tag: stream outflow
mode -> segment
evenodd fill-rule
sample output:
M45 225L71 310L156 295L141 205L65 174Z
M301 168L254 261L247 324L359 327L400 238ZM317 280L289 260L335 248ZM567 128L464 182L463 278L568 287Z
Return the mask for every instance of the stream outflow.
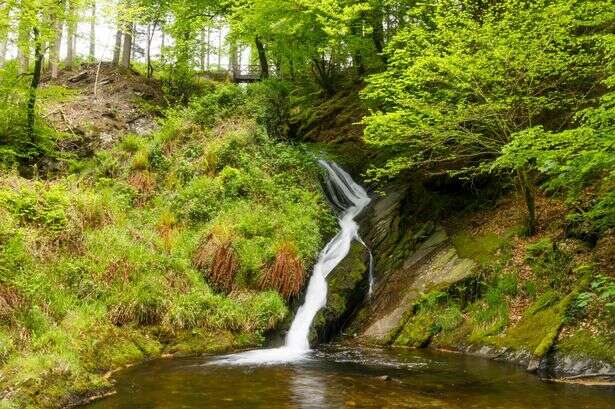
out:
M284 346L277 348L250 351L226 356L212 362L214 364L271 364L296 361L303 359L310 350L309 335L311 325L317 313L325 306L327 298L327 277L336 266L346 257L354 239L364 244L358 233L359 226L354 219L363 211L370 201L365 189L354 181L349 174L336 164L328 161L320 160L319 164L326 170L325 185L329 199L332 205L338 213L338 221L340 230L327 244L321 251L310 278L306 292L304 303L299 308L288 332ZM369 294L371 294L373 283L372 269L370 260Z

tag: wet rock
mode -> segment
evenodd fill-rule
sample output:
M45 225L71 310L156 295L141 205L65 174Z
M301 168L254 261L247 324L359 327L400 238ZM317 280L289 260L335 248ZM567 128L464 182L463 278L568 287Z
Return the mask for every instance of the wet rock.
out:
M401 324L404 314L419 298L423 294L434 288L445 288L467 278L475 273L477 266L475 262L469 259L460 258L452 245L443 229L438 228L407 258L403 262L401 267L390 272L377 286L376 296L369 309L369 319L362 332L362 336L375 342L384 342L391 332Z
M364 246L354 241L347 256L335 268L328 277L328 285L327 302L325 308L316 316L310 340L326 341L339 334L350 315L364 300L367 288L368 254Z

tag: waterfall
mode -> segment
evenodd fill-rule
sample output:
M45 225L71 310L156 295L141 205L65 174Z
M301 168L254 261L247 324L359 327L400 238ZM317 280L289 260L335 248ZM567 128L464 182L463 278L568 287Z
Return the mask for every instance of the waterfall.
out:
M333 206L337 210L340 230L327 244L321 251L309 281L304 302L299 308L292 323L286 338L285 345L279 348L247 351L243 353L228 355L212 363L251 364L264 364L288 362L300 359L310 350L309 341L309 333L311 325L317 313L325 306L327 297L327 275L348 255L353 239L366 246L358 234L358 224L354 220L368 204L370 200L364 188L359 185L342 169L336 163L320 160L319 164L326 170L325 186L330 200ZM371 294L373 285L372 259L370 251L369 294Z

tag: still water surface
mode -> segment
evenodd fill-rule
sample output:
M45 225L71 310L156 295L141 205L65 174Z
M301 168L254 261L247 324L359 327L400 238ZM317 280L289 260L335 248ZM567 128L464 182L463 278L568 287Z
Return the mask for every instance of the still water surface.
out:
M216 363L217 357L184 358L153 361L124 371L117 378L117 394L87 406L88 409L139 409L162 408L166 409L221 408L356 408L520 409L615 409L615 388L609 388L558 384L543 381L516 366L473 357L429 351L366 349L326 346L310 354L307 359L290 364L263 366L235 366Z

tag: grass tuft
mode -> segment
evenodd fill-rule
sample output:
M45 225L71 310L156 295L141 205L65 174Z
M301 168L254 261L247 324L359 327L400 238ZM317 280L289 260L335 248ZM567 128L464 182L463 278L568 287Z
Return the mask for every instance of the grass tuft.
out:
M266 268L259 280L259 287L262 289L276 289L283 297L288 298L298 295L302 287L305 277L305 270L303 264L297 255L295 246L288 243L284 243L280 247L277 252L274 262Z

